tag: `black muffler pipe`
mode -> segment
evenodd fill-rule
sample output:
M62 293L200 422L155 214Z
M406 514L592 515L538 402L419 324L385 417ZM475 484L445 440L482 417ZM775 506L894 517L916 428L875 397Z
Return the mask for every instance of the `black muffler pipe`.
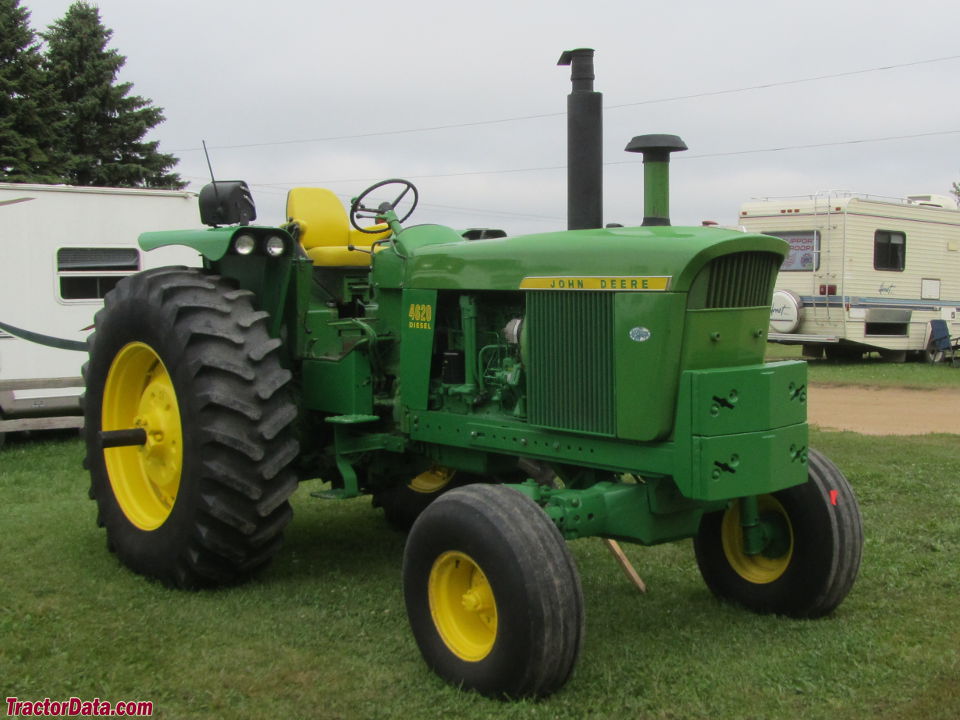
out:
M594 49L582 48L566 51L561 55L558 66L571 66L572 91L567 98L568 126L568 230L602 228L603 201L602 178L602 94L593 90L594 72L593 61Z
M625 151L642 153L644 166L644 215L643 226L670 226L669 201L669 171L670 153L686 150L687 146L679 136L664 134L651 134L635 137L626 145Z

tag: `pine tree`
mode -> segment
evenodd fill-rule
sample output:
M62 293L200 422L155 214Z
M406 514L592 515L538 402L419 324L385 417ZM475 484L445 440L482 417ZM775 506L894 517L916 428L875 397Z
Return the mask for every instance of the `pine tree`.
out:
M32 182L51 183L60 182L58 148L60 114L57 97L43 70L43 59L35 33L29 26L30 11L20 6L20 0L0 0L0 180L11 182Z
M132 82L116 83L116 77L126 59L115 50L106 48L113 32L102 24L98 9L81 0L72 4L62 18L53 23L42 36L47 43L46 68L52 84L58 89L64 108L65 127L62 136L66 154L65 175L69 183L79 185L164 188L181 188L186 185L172 169L177 163L175 156L158 152L158 142L143 140L147 132L164 120L162 109L153 105L150 100L131 94Z

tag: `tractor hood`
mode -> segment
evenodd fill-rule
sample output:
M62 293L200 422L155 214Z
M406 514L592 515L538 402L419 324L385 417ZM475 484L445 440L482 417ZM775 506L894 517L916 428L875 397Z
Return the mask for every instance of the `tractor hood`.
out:
M527 289L638 290L686 292L703 266L716 257L739 252L769 252L785 258L788 248L787 243L775 237L749 234L722 228L654 226L567 231L495 239L418 244L416 237L409 237L405 287L431 289L481 289L508 290ZM436 225L408 228L401 238L422 228L425 234Z

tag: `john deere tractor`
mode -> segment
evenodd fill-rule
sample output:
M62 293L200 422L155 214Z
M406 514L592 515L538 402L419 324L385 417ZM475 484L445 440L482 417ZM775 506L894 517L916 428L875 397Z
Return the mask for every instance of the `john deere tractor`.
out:
M858 570L863 536L857 501L841 471L808 444L806 364L763 361L774 279L788 249L782 239L714 227L673 227L669 222L667 178L670 155L687 147L674 135L635 136L625 149L644 155L645 221L638 227L603 226L600 216L599 94L593 90L593 51L565 52L560 64L571 65L569 230L524 236L407 222L418 201L417 188L403 179L376 183L345 208L332 192L315 187L291 190L283 227L257 226L249 191L243 182L214 182L199 194L202 229L143 234L142 249L184 244L203 255L203 268L158 268L122 279L97 315L86 367L86 462L109 547L131 569L176 587L199 588L242 581L271 561L292 514L288 500L302 479L323 478L331 500L370 495L392 523L408 529L403 564L404 596L414 637L427 664L450 682L497 697L545 696L562 687L575 667L583 636L584 606L578 572L565 541L593 536L645 546L693 537L697 565L713 594L757 612L812 619L832 612L848 594Z

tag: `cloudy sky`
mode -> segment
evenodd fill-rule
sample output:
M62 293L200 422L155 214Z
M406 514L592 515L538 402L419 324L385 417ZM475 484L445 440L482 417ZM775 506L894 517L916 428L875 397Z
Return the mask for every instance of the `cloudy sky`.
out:
M378 179L400 176L416 182L422 197L415 219L464 227L502 227L512 234L559 229L565 225L565 110L570 70L555 65L564 49L595 47L596 88L604 93L605 222L639 223L642 218L642 165L622 149L634 135L656 132L680 134L691 150L673 157L673 224L697 224L706 219L734 225L740 203L752 197L802 195L835 188L888 196L947 191L960 176L959 3L914 0L910 3L824 0L784 3L773 0L677 0L671 3L613 0L570 2L396 0L359 2L318 0L97 0L103 23L114 31L112 46L128 59L121 78L165 110L167 120L151 136L180 158L178 171L197 190L209 177L199 143L206 140L219 179L246 179L252 186L262 222L281 222L286 189L296 185L323 185L347 198ZM71 0L23 0L38 31L66 12Z

